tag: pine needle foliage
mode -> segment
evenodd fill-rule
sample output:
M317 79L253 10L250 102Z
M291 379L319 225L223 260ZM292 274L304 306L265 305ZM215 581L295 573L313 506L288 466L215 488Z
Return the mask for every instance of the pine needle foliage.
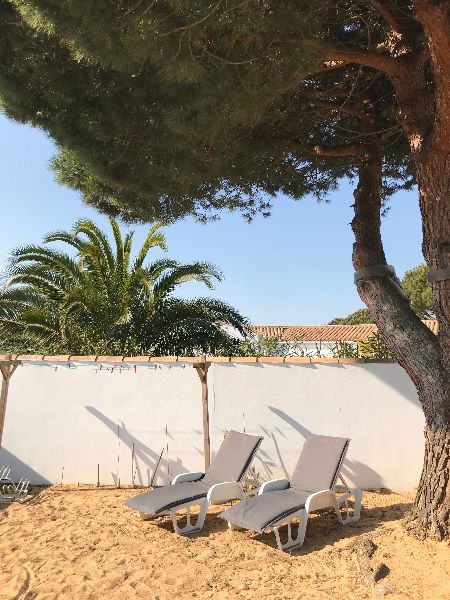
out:
M201 220L214 217L223 208L240 211L249 220L258 212L268 216L273 198L282 193L297 200L310 193L322 200L343 176L354 176L354 161L344 157L323 157L309 151L317 145L335 147L362 142L361 126L357 106L364 94L375 98L367 114L377 118L377 136L385 145L385 194L412 183L409 154L398 125L392 88L387 78L375 70L353 65L338 70L322 67L327 43L345 47L373 48L385 38L385 29L370 3L359 0L339 2L325 0L313 3L304 1L259 2L187 0L131 0L92 2L77 0L0 0L0 105L9 117L44 129L61 148L53 163L58 181L82 192L85 201L109 215L131 221L171 221L192 214Z

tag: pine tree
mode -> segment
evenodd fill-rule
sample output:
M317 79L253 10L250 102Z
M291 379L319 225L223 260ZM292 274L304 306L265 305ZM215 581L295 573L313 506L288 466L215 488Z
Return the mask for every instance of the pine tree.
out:
M0 95L3 108L10 117L44 128L62 148L54 164L59 180L81 191L86 200L106 212L138 220L157 219L172 220L191 213L202 219L223 208L240 209L247 218L271 211L267 198L282 192L298 199L310 192L321 198L344 176L356 177L353 264L357 270L387 265L380 230L380 214L387 196L399 186L418 184L424 235L423 251L433 285L433 307L440 325L438 338L422 324L388 270L363 271L356 285L388 345L417 387L426 419L426 446L423 472L410 525L418 534L450 538L450 398L450 206L450 14L447 0L375 0L254 2L187 0L86 2L70 0L0 0Z

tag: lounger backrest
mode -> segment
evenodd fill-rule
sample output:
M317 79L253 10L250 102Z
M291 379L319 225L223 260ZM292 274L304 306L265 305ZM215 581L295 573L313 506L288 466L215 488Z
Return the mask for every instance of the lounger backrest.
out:
M231 481L240 481L244 475L251 462L256 451L263 438L262 437L241 433L231 429L224 440L202 482L210 484Z
M291 479L291 488L297 489L305 491L314 492L332 488L336 481L350 440L346 438L342 438L319 435L311 435L305 442L298 462Z

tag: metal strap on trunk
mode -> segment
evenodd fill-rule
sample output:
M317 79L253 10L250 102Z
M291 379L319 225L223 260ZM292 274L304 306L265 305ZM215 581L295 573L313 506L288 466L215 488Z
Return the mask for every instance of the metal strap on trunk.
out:
M361 268L355 271L354 276L354 280L355 284L361 279L371 277L389 277L396 287L399 293L406 301L410 302L410 299L402 287L401 283L395 272L394 266L390 265L382 264L380 265L375 265Z
M428 276L428 280L430 283L447 280L450 280L450 267L446 267L438 270L430 271L429 270Z

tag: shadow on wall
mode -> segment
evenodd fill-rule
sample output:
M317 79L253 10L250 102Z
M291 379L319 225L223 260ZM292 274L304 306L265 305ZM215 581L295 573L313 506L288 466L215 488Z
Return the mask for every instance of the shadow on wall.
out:
M347 457L344 462L341 471L344 478L348 478L353 483L366 489L378 489L383 487L383 480L380 474L367 465L358 461L352 460ZM290 426L301 435L304 440L314 433L326 435L328 432L312 432L306 428L293 418L283 411L273 406L269 406L269 410ZM287 471L281 455L278 448L276 437L274 432L265 431L266 436L272 440L279 459L279 465L269 462L266 463L265 467L266 472L269 471L271 466L281 466L285 474L286 478L290 478L290 475ZM278 430L279 434L282 432Z
M166 473L176 474L188 471L179 458L173 460L168 458L165 447L161 449L160 453L153 450L128 431L124 422L117 423L113 421L93 406L85 406L86 410L102 422L117 436L121 443L128 447L131 453L134 445L135 468L134 483L143 486L149 486L152 481L156 483L159 474ZM118 473L111 473L114 482L117 486Z
M378 363L368 363L363 366L372 375L376 377L385 384L392 388L396 393L400 395L406 400L421 410L422 410L420 401L415 387L407 372L397 363L388 364Z
M29 478L32 485L50 485L51 482L17 457L4 448L0 448L0 465L7 465L11 466L11 472L10 477L14 482L18 482L22 476Z

